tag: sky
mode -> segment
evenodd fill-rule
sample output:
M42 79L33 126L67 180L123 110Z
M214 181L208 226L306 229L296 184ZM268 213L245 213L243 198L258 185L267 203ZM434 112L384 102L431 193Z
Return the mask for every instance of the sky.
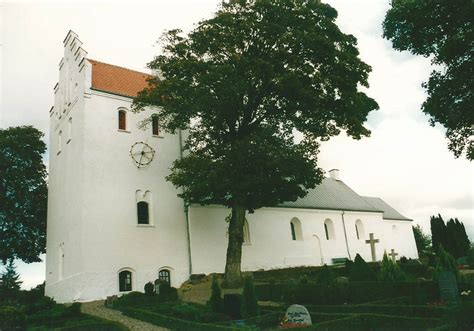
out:
M426 116L419 110L426 96L421 85L433 70L428 59L393 50L390 42L382 38L381 22L389 6L390 0L325 0L339 12L337 23L344 33L356 35L361 58L372 67L367 94L378 102L380 109L370 114L366 125L372 132L371 136L357 141L342 134L322 144L319 156L319 166L326 170L338 168L342 180L361 195L381 197L404 215L412 219L429 233L429 220L431 215L441 214L445 220L456 217L465 223L470 239L474 241L474 169L472 163L462 158L456 159L448 149L443 127L431 127ZM70 29L76 32L90 58L146 72L146 64L160 52L159 38L164 30L180 28L188 32L200 20L212 17L220 0L91 1L0 1L0 128L21 125L33 125L45 133L45 141L49 146L49 110L53 104L53 88L59 77L58 65L63 55L62 41ZM44 281L45 263L26 264L19 262L18 267L25 290ZM48 153L43 160L48 164Z

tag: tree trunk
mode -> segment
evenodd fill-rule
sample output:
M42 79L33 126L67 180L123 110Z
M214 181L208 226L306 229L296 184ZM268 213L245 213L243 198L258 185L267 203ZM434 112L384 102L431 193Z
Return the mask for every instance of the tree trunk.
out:
M232 216L229 224L228 235L228 243L225 272L224 287L231 288L235 288L240 287L242 283L241 270L241 263L243 236L243 229L245 221L245 214L246 210L244 207L236 205L232 209Z

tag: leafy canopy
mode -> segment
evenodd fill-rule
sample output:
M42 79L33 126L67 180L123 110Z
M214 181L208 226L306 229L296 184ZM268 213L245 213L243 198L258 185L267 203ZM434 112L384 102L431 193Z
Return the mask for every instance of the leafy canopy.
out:
M43 134L32 126L23 126L0 129L0 262L18 258L28 263L40 261L39 255L45 252L46 236L46 221L47 199L46 169L42 161L42 154L46 151L46 146L42 140Z
M250 211L303 197L307 189L315 186L322 179L322 172L317 166L318 140L326 140L344 130L356 140L371 133L363 125L369 112L378 108L375 101L359 90L360 86L368 86L367 79L371 68L360 60L355 37L342 33L335 24L337 13L332 7L314 0L242 0L223 3L213 18L200 22L192 32L185 34L178 30L169 31L162 36L163 53L147 65L160 74L149 80L150 87L140 93L134 103L135 111L149 105L160 106L158 117L164 129L172 133L185 128L188 134L185 147L188 151L182 159L176 161L168 178L175 185L184 188L182 195L186 200L203 204L218 203L230 207L239 205ZM302 140L294 140L294 132L302 133Z
M384 37L392 41L393 47L399 51L408 50L414 54L432 58L432 63L438 68L432 72L429 81L423 84L428 96L422 107L423 112L431 117L430 124L440 123L447 129L446 135L449 140L449 148L457 158L464 153L469 160L474 160L474 142L473 137L474 111L473 107L474 103L474 29L473 25L474 9L474 2L470 0L397 0L387 13L383 25Z

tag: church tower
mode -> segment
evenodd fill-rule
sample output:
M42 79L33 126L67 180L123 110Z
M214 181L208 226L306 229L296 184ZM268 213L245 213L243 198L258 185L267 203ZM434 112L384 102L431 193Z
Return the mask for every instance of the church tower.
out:
M64 41L64 56L59 65L59 81L54 88L55 102L50 111L50 143L46 283L46 295L53 297L59 302L86 301L135 290L142 290L145 283L160 278L169 282L173 285L180 284L189 277L188 230L182 199L177 197L178 191L173 185L165 180L173 161L180 157L180 136L161 132L157 121L153 118L146 126L141 127L142 122L154 114L152 109L136 114L130 111L133 97L146 86L147 74L89 59L77 35L70 30Z

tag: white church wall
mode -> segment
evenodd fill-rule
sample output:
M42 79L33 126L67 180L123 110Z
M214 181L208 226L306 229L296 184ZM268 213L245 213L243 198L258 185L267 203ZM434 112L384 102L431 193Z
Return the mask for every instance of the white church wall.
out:
M393 222L382 221L382 213L344 212L344 220L346 225L347 245L342 219L342 211L330 211L284 208L265 208L247 216L250 232L250 244L243 244L242 251L242 270L253 270L332 264L332 258L338 258L349 257L347 246L352 260L358 252L367 261L371 261L371 252L370 245L365 242L369 237L371 231L379 242L375 245L377 259L381 260L385 249L389 252L392 247L403 256L416 258L417 256L412 244L415 240L408 236L408 230L412 228L410 222L402 221L397 222L402 236L397 241L391 240L391 234L387 232ZM194 205L190 208L191 230L191 245L193 261L193 273L201 273L224 272L227 244L227 229L228 225L225 219L231 210L218 206L202 206ZM303 240L292 240L291 235L290 220L295 217L300 220L303 234ZM324 224L325 219L331 219L334 225L335 239L326 239ZM365 236L358 239L355 229L356 220L362 220L365 227Z
M51 290L55 284L82 270L81 239L77 234L81 232L82 188L83 160L82 156L84 119L83 114L84 100L83 96L87 88L85 78L87 74L86 70L79 65L82 59L79 55L85 55L80 47L82 43L71 33L66 41L64 56L60 63L60 79L55 89L55 103L50 112L50 137L48 193L47 255L46 262L46 294L51 295ZM61 141L58 140L61 131Z

